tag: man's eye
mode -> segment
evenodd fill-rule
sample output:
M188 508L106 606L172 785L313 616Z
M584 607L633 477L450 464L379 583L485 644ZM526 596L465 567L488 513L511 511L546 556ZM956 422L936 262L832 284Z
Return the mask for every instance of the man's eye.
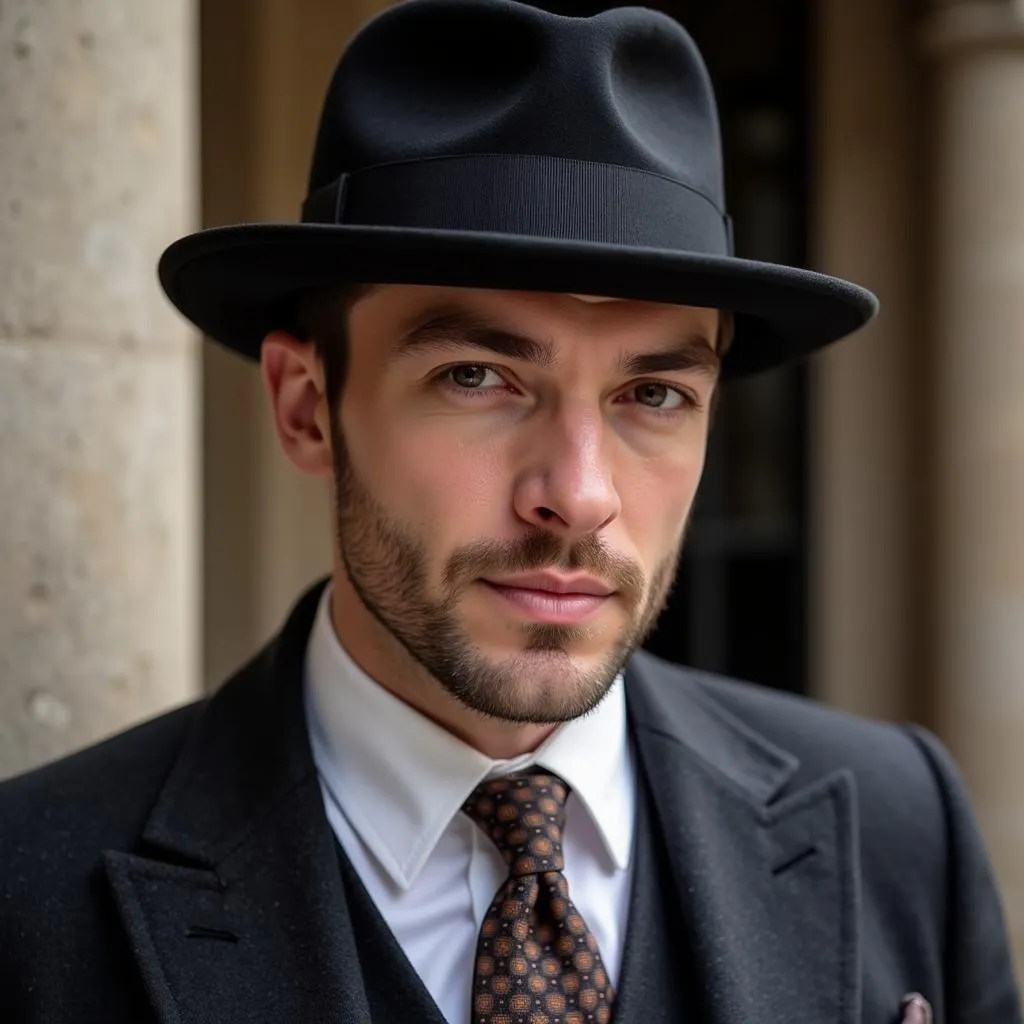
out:
M633 389L637 403L662 411L667 411L681 408L691 403L681 391L664 384L650 382L638 385Z
M459 388L476 390L488 386L494 386L501 383L501 377L491 368L484 366L472 364L467 364L452 368L447 374L448 378ZM488 373L493 377L492 381L487 380Z

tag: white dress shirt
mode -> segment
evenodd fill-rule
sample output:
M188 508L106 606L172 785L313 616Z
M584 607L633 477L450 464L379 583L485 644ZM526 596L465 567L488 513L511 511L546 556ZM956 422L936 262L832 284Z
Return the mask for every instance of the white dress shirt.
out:
M628 737L624 691L621 676L596 711L559 727L535 752L512 760L493 761L413 709L365 674L340 644L330 618L330 591L327 587L310 639L306 659L306 710L312 748L331 828L405 954L449 1024L470 1023L471 988L479 927L499 887L507 879L507 868L496 847L460 809L480 781L538 764L564 779L571 788L562 847L570 896L599 942L601 953L613 984L618 980L627 920L635 802L635 767Z

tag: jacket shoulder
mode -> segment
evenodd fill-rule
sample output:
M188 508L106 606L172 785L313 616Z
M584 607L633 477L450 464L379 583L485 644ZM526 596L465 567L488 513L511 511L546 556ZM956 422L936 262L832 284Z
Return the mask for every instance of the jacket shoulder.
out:
M646 652L640 652L643 670L649 678L657 679L661 687L683 691L696 698L717 717L754 732L797 757L801 765L792 782L791 788L838 769L851 769L861 782L892 786L894 773L908 785L918 785L934 793L936 780L929 752L937 742L924 729L870 719L828 706L815 699L669 663Z
M101 848L132 848L187 733L204 700L168 712L73 754L0 783L0 869L10 870L15 861L41 856L67 863L80 851L92 856Z
M74 754L0 784L0 982L4 1021L144 1020L147 1002L135 973L128 968L125 939L102 868L102 853L108 849L135 851L151 809L199 706L192 705L166 714Z

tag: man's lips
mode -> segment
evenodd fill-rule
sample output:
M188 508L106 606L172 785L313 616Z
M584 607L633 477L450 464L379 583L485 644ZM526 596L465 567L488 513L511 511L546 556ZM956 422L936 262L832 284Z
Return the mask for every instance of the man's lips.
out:
M486 580L480 581L506 604L533 621L555 624L578 624L588 619L600 609L614 592L606 586L591 578L578 577L574 579L562 578L521 576L508 581Z
M505 577L488 578L484 581L495 586L544 592L559 595L582 595L606 597L614 593L614 589L595 577L583 574L564 575L550 572L541 572Z

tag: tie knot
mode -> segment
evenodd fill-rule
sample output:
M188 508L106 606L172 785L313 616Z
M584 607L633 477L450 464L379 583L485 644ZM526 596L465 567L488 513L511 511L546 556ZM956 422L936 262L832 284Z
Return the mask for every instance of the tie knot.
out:
M521 773L482 782L471 795L462 809L496 845L509 867L512 877L563 870L562 842L568 786L556 776L538 771Z

